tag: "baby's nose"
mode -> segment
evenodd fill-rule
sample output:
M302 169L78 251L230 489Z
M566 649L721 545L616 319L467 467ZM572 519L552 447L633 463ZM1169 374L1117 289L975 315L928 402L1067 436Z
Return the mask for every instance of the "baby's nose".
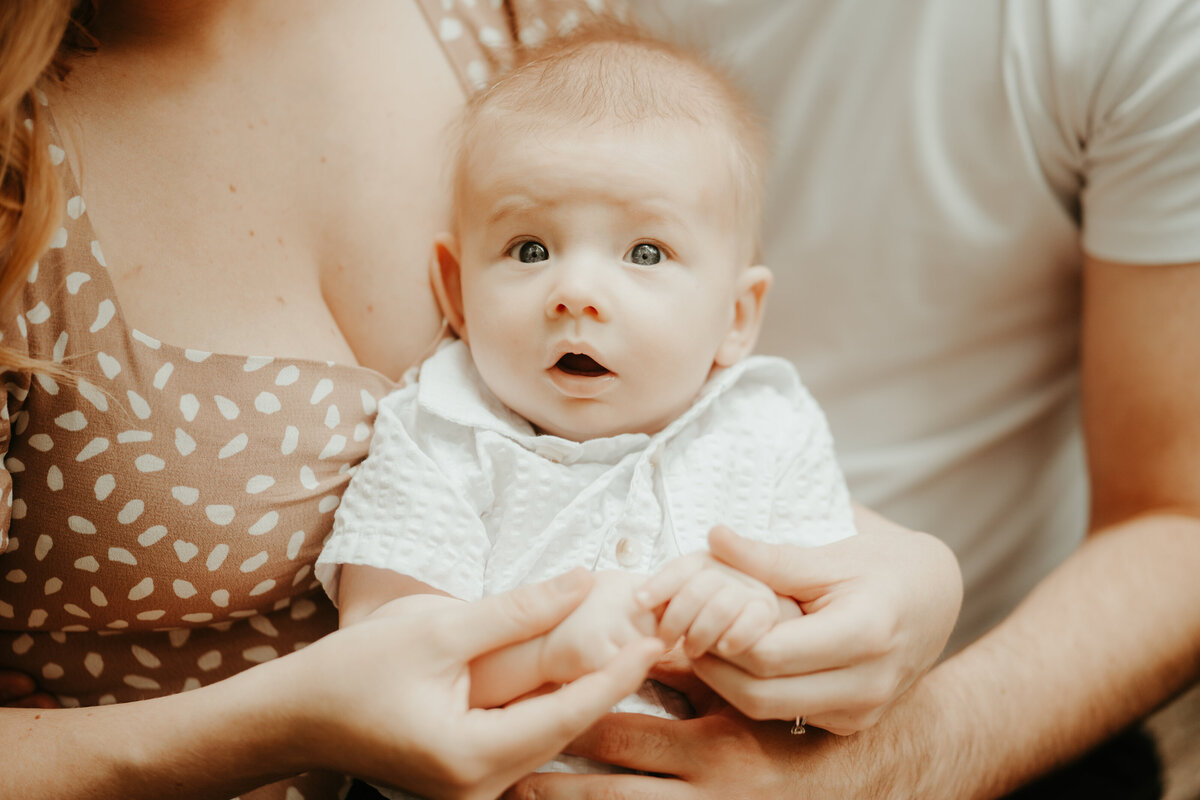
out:
M601 297L600 277L595 270L581 264L576 266L564 266L559 272L553 289L547 298L546 313L548 317L553 318L562 316L589 317L599 321L604 321L606 317L606 304Z

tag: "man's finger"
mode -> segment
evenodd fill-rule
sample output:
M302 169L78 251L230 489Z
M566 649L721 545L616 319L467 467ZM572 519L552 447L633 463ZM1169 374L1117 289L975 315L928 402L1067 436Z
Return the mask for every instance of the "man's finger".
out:
M625 800L681 800L695 796L686 784L679 780L635 775L578 775L559 773L536 773L525 777L503 795L503 800L596 800L618 798Z
M690 772L690 763L680 745L682 740L680 736L686 728L701 725L703 720L675 720L640 714L618 713L606 715L573 740L566 749L567 753L628 769L667 775L685 775Z

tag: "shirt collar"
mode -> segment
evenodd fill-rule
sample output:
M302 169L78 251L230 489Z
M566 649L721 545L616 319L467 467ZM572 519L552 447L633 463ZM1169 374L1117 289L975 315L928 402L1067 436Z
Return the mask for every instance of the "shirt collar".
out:
M633 452L655 450L664 445L693 420L702 414L749 369L760 359L750 358L715 373L704 386L690 407L661 431L653 435L630 433L578 442L547 434L538 434L529 422L504 405L485 385L474 364L468 348L460 339L444 342L435 353L420 366L417 401L422 410L436 417L470 428L492 432L512 440L527 450L563 463L588 462L615 463Z

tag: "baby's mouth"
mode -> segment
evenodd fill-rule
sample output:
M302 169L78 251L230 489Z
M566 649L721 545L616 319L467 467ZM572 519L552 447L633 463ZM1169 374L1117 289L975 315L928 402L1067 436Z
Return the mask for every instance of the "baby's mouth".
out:
M567 374L584 377L598 377L611 373L608 369L588 355L576 353L566 353L555 364L556 368Z

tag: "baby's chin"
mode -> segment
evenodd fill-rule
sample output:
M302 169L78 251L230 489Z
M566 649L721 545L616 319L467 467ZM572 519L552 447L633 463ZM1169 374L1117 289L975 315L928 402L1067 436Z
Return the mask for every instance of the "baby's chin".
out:
M628 434L641 434L652 435L662 430L676 415L660 420L647 421L613 420L610 408L597 408L595 412L580 414L578 419L549 419L536 415L523 415L531 424L538 435L548 435L577 442L607 438Z

